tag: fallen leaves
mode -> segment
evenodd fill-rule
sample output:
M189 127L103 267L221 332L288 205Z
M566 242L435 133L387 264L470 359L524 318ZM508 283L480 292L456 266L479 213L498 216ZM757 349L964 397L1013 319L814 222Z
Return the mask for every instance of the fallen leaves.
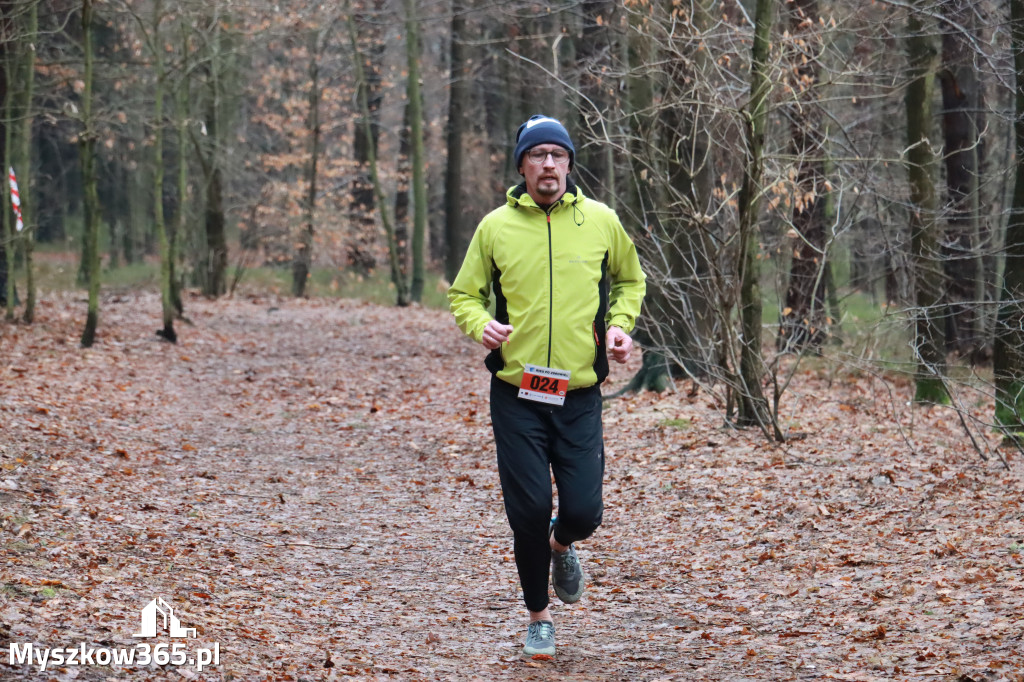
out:
M886 638L887 631L884 625L881 624L874 628L874 629L856 634L851 638L855 642L862 642L874 640L882 640Z
M89 352L73 347L75 302L49 303L36 326L1 326L0 393L0 530L5 540L0 571L0 632L14 641L55 641L57 637L130 638L143 603L159 593L225 652L224 679L467 679L557 675L566 679L933 679L937 676L1012 680L1021 669L1020 633L1024 628L1024 527L1020 518L1021 474L980 463L939 410L897 416L880 399L872 378L799 376L783 400L783 419L798 424L801 437L781 447L767 445L754 431L725 431L710 393L623 396L606 404L605 524L577 549L592 579L580 605L552 604L560 633L555 660L520 660L525 617L493 463L481 349L462 338L444 312L322 301L260 302L195 300L178 351L150 339L155 296L105 305L105 337ZM641 360L613 369L608 393L624 385ZM400 322L413 332L397 354L390 332ZM175 679L174 672L139 670L138 679Z

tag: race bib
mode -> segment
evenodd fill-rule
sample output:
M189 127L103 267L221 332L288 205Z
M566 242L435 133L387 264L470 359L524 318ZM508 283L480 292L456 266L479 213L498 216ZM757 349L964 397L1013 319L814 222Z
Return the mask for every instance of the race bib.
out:
M531 365L525 365L522 381L518 393L519 398L555 405L564 405L569 380L571 375L570 371Z

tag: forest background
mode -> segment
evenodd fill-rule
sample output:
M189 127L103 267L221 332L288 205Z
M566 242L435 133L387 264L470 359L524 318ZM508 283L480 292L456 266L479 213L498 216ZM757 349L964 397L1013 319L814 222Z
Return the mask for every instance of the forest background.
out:
M994 413L984 425L965 422L965 436L994 426L1015 433L1024 394L1020 210L1024 202L1024 180L1019 172L1021 74L1018 2L756 2L376 3L33 2L6 2L0 18L5 165L19 179L18 207L5 192L0 287L8 321L15 319L22 292L25 321L33 320L40 265L55 251L79 254L76 281L90 292L81 343L95 340L102 272L152 259L158 263L164 339L174 341L185 287L220 297L260 268L279 278L294 296L336 292L353 282L386 279L398 306L436 295L454 275L476 222L517 178L509 156L517 124L536 111L563 118L577 141L576 179L587 194L615 206L635 239L650 277L646 319L639 332L647 360L635 386L660 388L688 376L721 396L728 419L783 441L777 410L794 371L781 358L829 351L841 366L913 375L917 402L959 404L991 399Z
M505 648L518 635L475 604L470 615L495 631L448 645L408 623L452 625L424 593L404 599L409 570L434 591L464 590L486 604L494 595L447 566L451 557L420 552L453 524L433 511L447 506L483 518L475 530L500 562L503 526L476 460L489 436L475 405L481 374L440 308L476 223L518 178L510 157L517 125L536 112L563 119L577 146L575 178L586 194L615 207L639 249L650 287L637 336L643 355L610 382L609 420L622 426L622 467L610 477L610 508L660 539L658 549L638 556L623 538L607 539L594 585L593 647L554 671L602 679L588 657L609 655L605 675L655 679L700 664L709 680L771 670L773 678L833 675L950 675L963 680L1019 676L1020 441L1024 392L1024 1L893 0L840 3L817 0L504 3L395 1L333 3L6 0L0 3L1 152L19 191L3 193L0 280L5 556L0 634L49 640L67 621L68 599L89 636L136 615L113 603L145 582L138 561L171 561L159 537L186 538L179 564L196 585L165 575L160 586L198 608L222 598L268 620L252 630L210 620L200 624L253 656L237 674L398 676L465 675L458 662L475 647L497 652L487 664L519 675ZM339 519L296 514L292 499L341 505L353 537L371 517L405 561L290 591L334 553L371 548L330 535ZM336 614L306 632L288 620L327 594L338 603L361 603L372 583L399 619L374 621L399 643L374 649L330 631ZM655 590L676 596L636 611L650 638L623 654L613 615ZM399 403L356 389L367 357L390 370L377 380ZM412 357L445 372L430 399L406 364ZM418 328L407 359L387 350L404 319ZM211 513L233 498L259 500L260 512ZM280 456L307 447L315 481ZM303 647L302 661L276 654L284 632ZM339 429L350 437L340 463L328 454ZM225 384L240 403L224 412L217 387ZM102 605L80 597L116 584ZM93 456L94 480L72 475ZM334 297L375 300L369 309ZM69 558L64 539L83 548ZM514 580L495 578L513 596Z

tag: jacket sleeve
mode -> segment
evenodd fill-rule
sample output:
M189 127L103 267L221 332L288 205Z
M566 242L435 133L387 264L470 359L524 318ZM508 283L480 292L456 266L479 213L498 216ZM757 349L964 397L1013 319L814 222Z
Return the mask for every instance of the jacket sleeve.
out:
M627 234L616 216L612 221L611 246L609 260L609 272L612 282L610 292L607 326L617 326L627 333L631 333L635 325L636 319L640 315L642 302L646 292L645 275L641 267L635 246Z
M485 224L481 223L473 235L463 263L447 294L450 309L459 328L476 342L481 342L484 329L492 317L488 310L491 291L492 258L486 236Z

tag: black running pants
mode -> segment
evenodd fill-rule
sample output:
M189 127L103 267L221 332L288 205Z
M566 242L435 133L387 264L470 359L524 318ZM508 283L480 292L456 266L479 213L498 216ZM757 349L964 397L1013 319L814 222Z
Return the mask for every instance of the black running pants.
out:
M550 558L548 531L553 506L551 480L553 473L558 493L558 521L554 530L556 541L565 546L588 537L600 526L603 511L602 494L604 459L600 386L569 391L564 406L553 406L517 398L518 388L492 376L490 395L490 408L497 453L497 461L506 514L514 536L514 553L526 606L531 611L542 611L549 603L548 591Z

